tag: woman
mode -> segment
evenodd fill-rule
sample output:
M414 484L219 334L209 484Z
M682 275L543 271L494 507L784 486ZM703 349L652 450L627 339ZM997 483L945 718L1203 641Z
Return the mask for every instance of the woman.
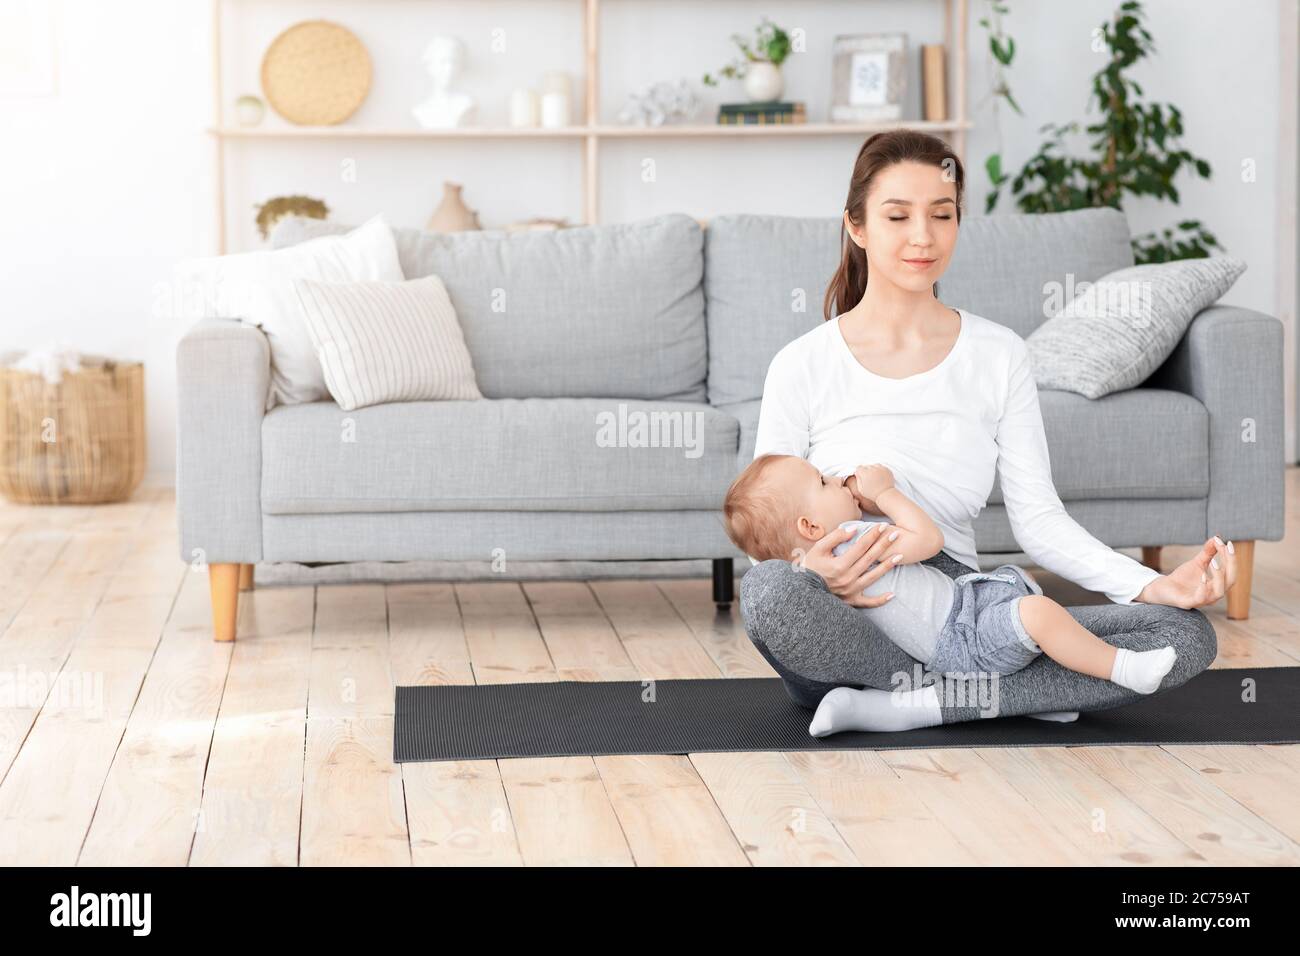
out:
M1113 645L1141 651L1172 644L1178 659L1160 689L1177 686L1209 665L1217 653L1214 629L1199 607L1217 602L1237 578L1233 545L1211 537L1198 555L1165 576L1107 547L1069 518L1053 486L1039 404L1023 338L993 321L940 303L937 284L956 246L963 202L964 172L960 160L940 139L901 129L867 139L855 162L843 216L842 259L825 296L825 323L787 345L772 361L765 383L754 454L798 454L825 473L847 476L861 463L889 465L901 489L926 510L945 532L945 549L926 561L954 577L978 569L971 521L986 504L997 469L1012 530L1021 549L1039 566L1110 597L1113 604L1069 609L1082 625ZM835 686L877 688L881 729L899 729L992 716L1025 714L1063 720L1136 700L1138 695L1109 681L1066 670L1044 654L1018 673L999 677L995 710L976 689L953 681L902 691L895 675L917 675L919 664L884 637L855 608L882 604L890 595L868 598L861 592L889 569L891 528L880 525L837 558L831 550L852 534L838 529L811 547L800 563L768 560L750 569L743 581L741 605L749 635L800 704L812 708Z

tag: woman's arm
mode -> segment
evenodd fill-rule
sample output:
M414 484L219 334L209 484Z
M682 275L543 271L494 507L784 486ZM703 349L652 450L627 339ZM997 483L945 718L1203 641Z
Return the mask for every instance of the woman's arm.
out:
M773 359L766 374L759 414L753 459L765 454L785 454L805 458L810 442L810 425L807 398L802 378L790 366L789 353L782 349Z
M1038 565L1088 589L1105 593L1113 602L1129 605L1159 573L1108 547L1085 530L1067 514L1052 481L1047 442L1042 422L1037 388L1031 373L1028 350L1022 339L1017 338L1008 387L1008 400L997 429L998 470L1008 516L1014 537L1025 553Z

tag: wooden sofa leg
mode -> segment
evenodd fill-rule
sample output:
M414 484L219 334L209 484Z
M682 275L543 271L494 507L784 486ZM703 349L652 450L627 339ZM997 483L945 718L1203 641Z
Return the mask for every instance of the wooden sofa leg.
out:
M254 588L254 565L250 563L239 564L240 569L238 589L242 592L247 591L252 591Z
M236 563L209 564L209 578L213 625L213 640L220 642L235 641L240 571L241 565Z
M1235 584L1227 590L1227 617L1232 620L1245 620L1249 617L1252 582L1254 549L1255 541L1233 540L1233 546L1237 567L1237 576Z
M1161 546L1143 546L1141 563L1151 569L1159 572L1161 569Z

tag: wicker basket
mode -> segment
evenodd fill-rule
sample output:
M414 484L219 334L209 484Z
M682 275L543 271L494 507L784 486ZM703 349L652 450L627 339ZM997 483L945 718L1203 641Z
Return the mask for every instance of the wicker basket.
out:
M15 502L31 504L85 504L118 501L128 498L143 478L145 465L144 370L140 362L119 362L83 355L79 372L65 372L59 385L49 385L41 375L0 366L0 492Z

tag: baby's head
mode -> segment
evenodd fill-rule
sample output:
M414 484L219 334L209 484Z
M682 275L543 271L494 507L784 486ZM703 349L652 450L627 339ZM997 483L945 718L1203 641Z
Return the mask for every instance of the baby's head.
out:
M799 549L804 549L844 522L861 518L861 508L842 478L822 475L811 463L797 456L768 454L758 457L732 482L724 501L724 522L729 537L746 554L758 560L779 559L792 560Z

